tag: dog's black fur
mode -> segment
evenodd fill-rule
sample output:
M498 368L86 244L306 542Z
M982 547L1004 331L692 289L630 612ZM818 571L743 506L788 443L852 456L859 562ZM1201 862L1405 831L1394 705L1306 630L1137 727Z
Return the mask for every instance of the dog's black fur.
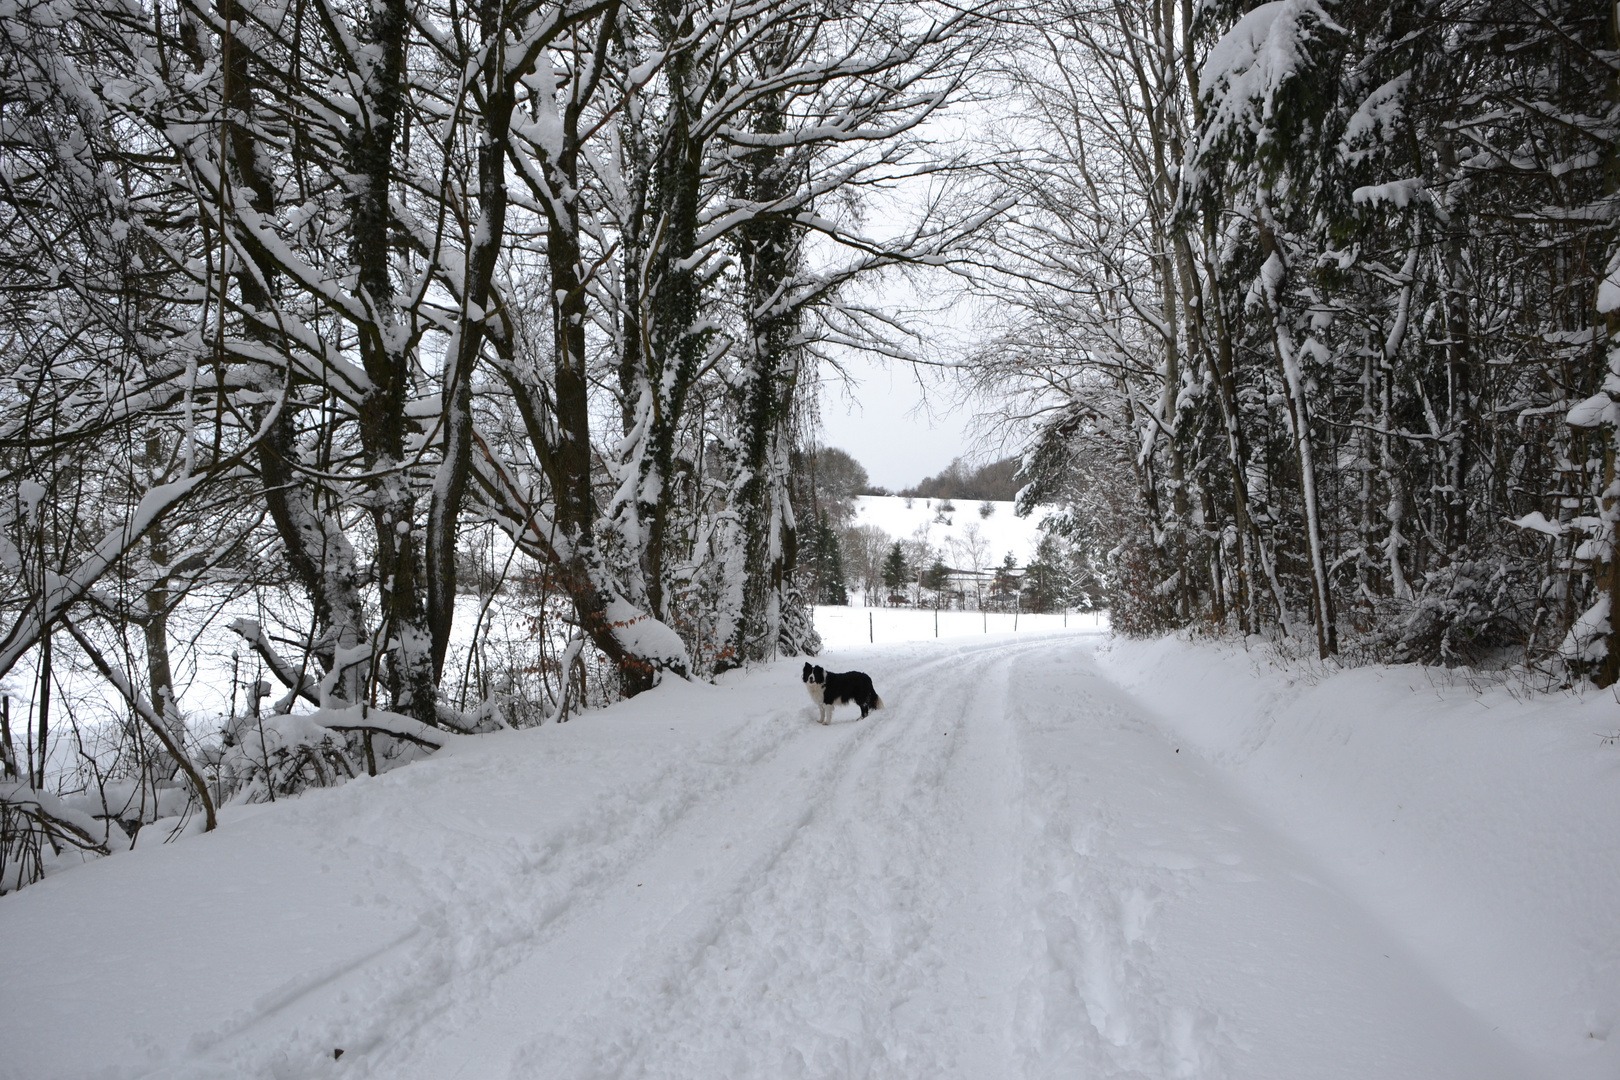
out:
M822 667L805 663L802 678L811 697L820 707L819 722L824 725L829 723L835 705L849 703L859 705L862 719L866 718L870 711L885 707L877 694L870 676L858 671L839 673L825 671Z

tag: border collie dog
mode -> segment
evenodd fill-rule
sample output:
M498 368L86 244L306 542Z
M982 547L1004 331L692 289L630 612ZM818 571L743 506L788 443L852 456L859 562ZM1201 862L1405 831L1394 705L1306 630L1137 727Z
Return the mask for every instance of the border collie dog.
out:
M829 725L834 706L847 703L859 705L862 719L872 710L884 708L883 702L876 692L870 675L858 671L839 673L825 671L822 667L805 663L802 678L810 697L820 708L819 723Z

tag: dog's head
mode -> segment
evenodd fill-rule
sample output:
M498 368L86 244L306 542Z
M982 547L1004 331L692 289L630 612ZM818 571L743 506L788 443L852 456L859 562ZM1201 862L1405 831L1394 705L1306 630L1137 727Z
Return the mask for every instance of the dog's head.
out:
M802 680L806 683L825 684L825 672L823 668L819 666L814 666L807 662L804 666L802 676Z

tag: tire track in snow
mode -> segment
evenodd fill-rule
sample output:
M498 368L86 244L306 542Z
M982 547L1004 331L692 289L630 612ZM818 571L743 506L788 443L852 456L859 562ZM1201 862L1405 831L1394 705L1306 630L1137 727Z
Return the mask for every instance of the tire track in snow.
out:
M421 1050L448 1021L481 1014L498 977L587 919L638 863L659 850L693 813L701 813L771 764L791 746L801 710L783 710L748 721L720 749L719 761L675 760L599 795L587 809L522 842L493 841L471 828L464 831L470 854L450 851L448 863L427 873L408 860L393 860L388 869L412 876L419 892L434 898L401 945L330 965L320 977L260 1002L259 1006L193 1038L189 1062L161 1068L149 1075L214 1080L223 1076L393 1075L387 1066ZM333 1045L346 1048L341 1072L330 1055ZM287 1028L267 1024L303 1010ZM377 833L387 835L393 823L378 821ZM421 778L396 773L406 783Z
M727 907L713 898L735 895L742 883L768 876L779 854L792 844L815 806L809 792L829 784L865 744L882 736L879 724L832 732L807 720L813 709L806 698L802 707L773 713L766 722L780 733L780 743L724 792L712 792L659 834L657 845L621 862L601 882L590 905L575 904L577 916L537 943L525 965L500 981L493 1010L485 1010L473 1032L453 1035L447 1044L428 1048L424 1061L412 1060L419 1039L408 1040L378 1060L377 1075L434 1077L506 1075L513 1053L539 1031L548 1065L542 1075L600 1075L596 1061L612 1051L594 1046L570 1059L565 1048L580 1032L623 1010L624 987L676 978L720 931ZM529 1009L535 1003L558 998L537 1017ZM803 689L789 687L798 701Z
M896 706L885 709L867 734L849 721L810 733L850 737L852 749L796 796L796 826L756 865L670 922L669 932L628 963L626 983L586 1011L597 1024L571 1027L558 1041L536 1039L514 1060L513 1077L843 1076L992 1077L1011 1054L1007 987L987 985L1006 969L1002 883L1010 878L1004 813L966 814L974 806L1005 808L1014 778L1007 767L1010 748L995 703L1003 698L1006 658L1025 646L1021 642L973 649L992 665L973 692L966 677L939 678L961 666L955 657L921 665L910 676L886 681Z
M1177 996L1153 963L1153 914L1177 883L1121 864L1119 809L1095 786L1100 762L1111 772L1121 768L1115 749L1120 741L1105 730L1129 722L1121 710L1074 686L1058 700L1027 692L1031 684L1044 684L1052 673L1051 657L1041 657L1025 671L1009 709L1030 763L1032 791L1025 798L1021 830L1029 839L1022 888L1029 901L1025 915L1031 967L1017 998L1021 1075L1029 1077L1224 1077L1217 1015ZM1070 741L1082 729L1091 754L1083 767L1054 743Z
M674 760L604 791L591 806L532 836L492 840L476 820L464 827L466 850L446 849L441 865L421 865L420 856L399 857L412 836L455 832L439 817L417 830L402 827L375 792L340 791L331 794L355 802L358 815L344 841L321 839L323 858L368 860L380 871L406 880L390 882L391 891L429 899L400 942L323 964L320 979L297 979L191 1038L181 1061L129 1075L195 1078L339 1075L330 1047L345 1047L341 1076L372 1075L373 1064L403 1061L432 1041L456 1017L479 1016L491 1000L498 977L553 941L568 937L577 918L590 919L601 899L631 877L653 878L640 864L691 816L789 751L807 733L803 719L812 711L796 683L783 691L796 706L771 710L746 723L718 747L717 760ZM408 788L444 784L443 778L407 771L389 775L386 782ZM917 667L922 673L951 662L943 658ZM469 790L484 787L470 778L460 779ZM978 644L971 651L996 650L994 644ZM489 777L493 789L511 777ZM317 812L295 804L291 813Z
M194 1042L190 1068L159 1070L161 1076L456 1078L933 1077L1465 1077L1514 1076L1491 1041L1356 909L1312 881L1313 863L1277 839L1241 803L1156 733L1149 718L1094 672L1072 638L1027 639L872 650L867 663L892 706L865 722L817 726L791 664L752 674L738 700L759 713L711 740L671 744L690 753L612 780L578 808L534 831L490 837L476 813L433 824L443 864L389 856L386 838L411 789L483 792L506 764L493 757L385 778L401 792L335 792L358 816L331 854L347 856L356 833L425 905L415 936L380 954L348 960L257 1004Z
M1341 1078L1363 1080L1479 1080L1526 1075L1507 1046L1445 992L1391 936L1340 894L1316 883L1321 871L1194 758L1156 730L1149 715L1098 675L1089 657L1053 654L1021 657L1011 705L1029 774L1024 830L1031 843L1025 875L1033 965L1018 997L1023 1076L1048 1077Z

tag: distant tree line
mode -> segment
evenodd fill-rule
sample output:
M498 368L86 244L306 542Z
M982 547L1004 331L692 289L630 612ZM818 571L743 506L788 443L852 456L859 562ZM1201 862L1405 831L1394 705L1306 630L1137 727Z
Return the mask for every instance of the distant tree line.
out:
M985 502L1013 502L1021 485L1017 478L1019 458L1007 458L972 468L959 457L953 460L945 470L897 493L906 497Z
M1109 593L1106 568L1101 576L1083 548L1076 547L1054 533L1044 533L1028 563L1020 567L1013 553L1007 553L993 572L988 589L970 595L957 585L952 568L945 560L946 552L883 536L889 543L864 585L868 604L875 606L902 605L1010 611L1016 609L1032 613L1048 613L1066 610L1106 610Z

